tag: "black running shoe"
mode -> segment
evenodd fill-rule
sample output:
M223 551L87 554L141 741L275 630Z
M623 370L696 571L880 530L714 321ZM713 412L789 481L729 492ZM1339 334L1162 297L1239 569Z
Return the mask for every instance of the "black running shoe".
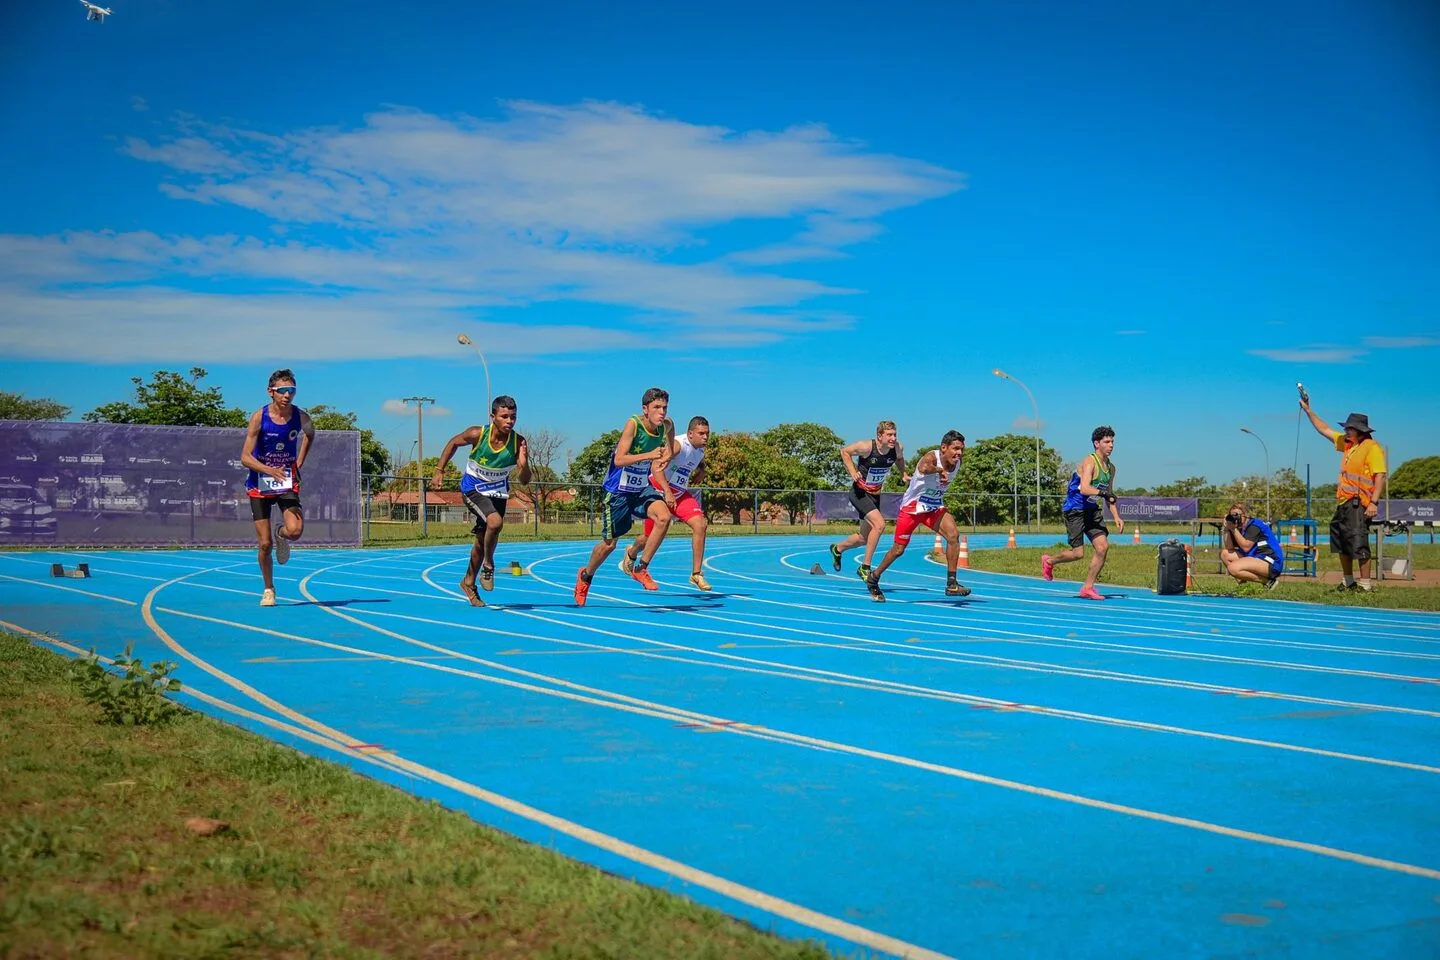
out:
M872 576L867 578L865 582L870 595L872 599L877 602L885 602L885 595L880 588L878 580Z
M956 596L963 597L971 594L971 589L961 584L954 580L947 581L945 592L946 596Z
M871 565L861 563L857 568L857 573L860 579L864 580L868 580L872 571Z
M836 546L832 544L829 549L832 559L832 564L834 571L838 573L842 571L842 555Z

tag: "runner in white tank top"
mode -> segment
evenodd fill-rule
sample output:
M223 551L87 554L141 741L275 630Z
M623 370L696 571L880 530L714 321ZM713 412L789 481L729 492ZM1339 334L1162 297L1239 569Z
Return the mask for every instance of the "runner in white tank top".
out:
M710 430L707 418L696 416L689 421L687 433L671 440L667 454L652 465L651 484L662 492L672 514L690 527L692 532L692 572L688 582L702 591L712 590L702 571L705 541L708 524L698 499L689 490L703 476L703 460ZM647 519L643 531L626 551L620 567L627 573L643 549L654 524ZM673 423L667 420L667 432L673 432Z
M905 552L914 530L922 525L936 531L946 542L947 580L945 592L947 596L967 596L972 591L956 581L959 553L959 533L954 521L943 504L944 494L960 469L965 447L965 437L952 429L945 434L938 449L922 457L902 499L892 546L865 582L874 601L884 602L885 596L879 586L879 580L884 571Z

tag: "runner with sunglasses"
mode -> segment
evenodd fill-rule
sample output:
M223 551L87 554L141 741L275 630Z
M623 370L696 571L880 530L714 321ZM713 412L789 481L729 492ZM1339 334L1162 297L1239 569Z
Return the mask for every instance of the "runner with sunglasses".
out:
M278 369L270 375L268 387L271 402L251 415L240 461L249 471L246 482L258 543L258 561L264 585L260 606L276 606L272 559L283 565L288 561L292 543L301 538L304 524L300 501L300 471L314 438L314 429L310 416L292 403L297 388L294 374L288 369ZM272 514L277 505L283 518L271 529Z

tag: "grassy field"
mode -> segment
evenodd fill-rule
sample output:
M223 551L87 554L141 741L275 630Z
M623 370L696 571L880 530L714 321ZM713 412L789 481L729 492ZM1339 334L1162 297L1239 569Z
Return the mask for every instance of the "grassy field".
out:
M1213 595L1228 595L1284 601L1300 601L1397 609L1440 610L1440 587L1388 587L1382 581L1373 593L1338 591L1335 586L1312 579L1285 577L1271 592L1257 585L1239 585L1229 576L1208 572L1217 569L1214 549L1197 551L1194 560L1195 584L1191 592ZM1103 587L1105 583L1155 588L1156 580L1156 546L1112 545L1099 582ZM968 558L972 569L1039 577L1040 555L1057 552L1064 545L1058 539L1055 547L971 550ZM1414 550L1416 569L1440 569L1440 547L1417 543ZM1055 572L1056 580L1083 581L1089 558L1088 552L1085 560L1057 566ZM1337 562L1322 549L1318 566L1322 573L1339 568Z
M66 680L66 659L9 634L0 636L0 884L0 958L315 957L777 958L811 960L833 956L816 944L781 940L676 896L633 884L478 825L467 817L192 712L168 728L106 726ZM226 822L229 828L205 837L187 829L187 819L199 816Z

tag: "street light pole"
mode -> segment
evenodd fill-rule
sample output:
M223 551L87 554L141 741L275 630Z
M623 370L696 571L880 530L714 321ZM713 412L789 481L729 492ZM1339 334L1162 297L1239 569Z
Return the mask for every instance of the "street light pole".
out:
M1025 391L1031 402L1034 415L1035 439L1035 512L1036 530L1039 530L1041 519L1041 492L1040 477L1041 445L1040 422L1037 403L1029 388L1022 382L1005 372L997 368L992 371L995 376L1012 381L1018 385Z
M468 335L462 333L457 336L457 342L463 345L471 346L480 359L485 374L486 384L486 391L485 414L488 418L490 411L491 393L490 380L487 361L480 349Z
M412 397L402 398L402 403L416 402L417 408L417 484L419 493L418 500L420 518L423 529L426 519L426 504L424 476L423 439L423 404L428 403L435 404L434 397Z
M1266 506L1267 522L1273 522L1273 513L1271 507L1271 485L1270 464L1268 454L1268 447L1260 436L1248 428L1242 426L1241 431L1254 437L1261 443L1265 458L1266 468Z

